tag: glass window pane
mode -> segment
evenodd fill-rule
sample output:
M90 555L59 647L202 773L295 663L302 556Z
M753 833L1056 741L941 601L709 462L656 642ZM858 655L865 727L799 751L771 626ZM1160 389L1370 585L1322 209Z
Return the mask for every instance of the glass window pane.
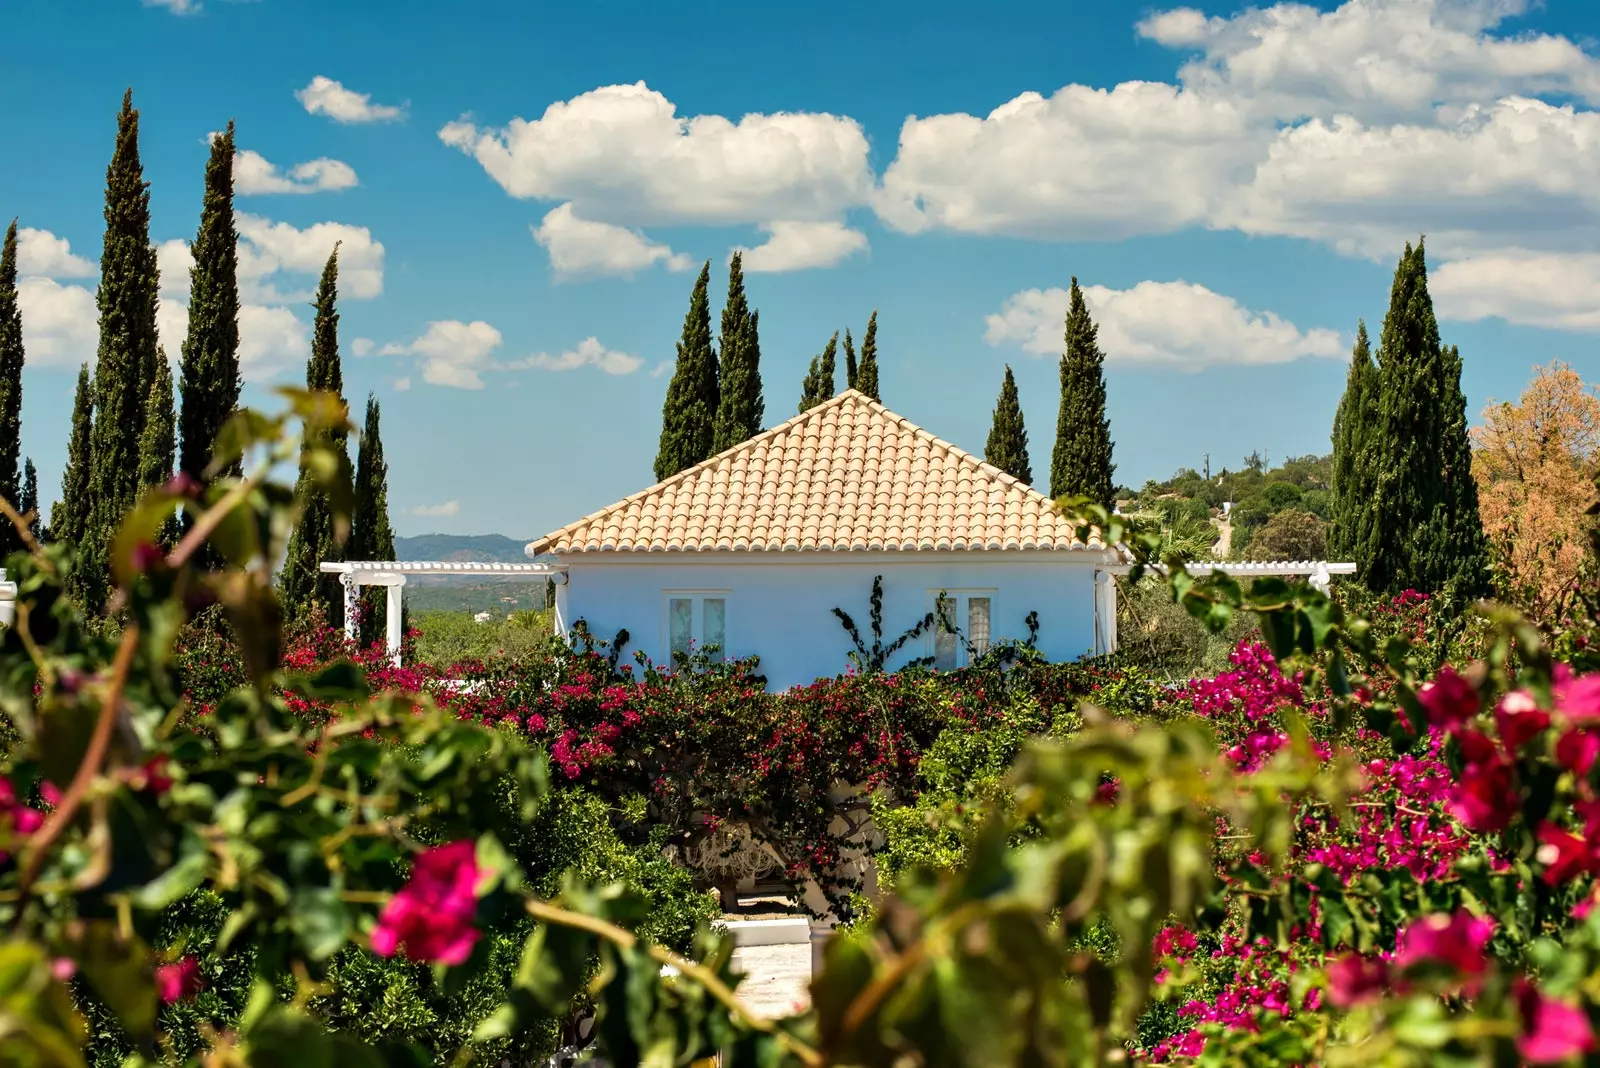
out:
M674 653L685 653L689 651L692 635L693 611L693 600L689 598L671 598L669 604L670 649Z
M971 597L968 601L968 640L973 655L980 656L988 652L990 641L990 599L986 597Z
M706 598L703 603L703 636L702 645L706 647L715 647L715 651L710 655L714 661L721 661L723 657L722 649L725 644L725 625L726 609L725 598Z
M934 644L934 667L939 670L952 670L957 667L957 635L953 632L956 624L955 613L955 606L953 598L941 597L936 601L934 627L935 631Z

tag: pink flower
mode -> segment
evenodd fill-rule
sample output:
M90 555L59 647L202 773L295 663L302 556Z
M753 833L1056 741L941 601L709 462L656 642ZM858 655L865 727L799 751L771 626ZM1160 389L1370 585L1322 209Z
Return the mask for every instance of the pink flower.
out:
M159 965L156 969L154 976L157 992L162 1002L168 1004L189 998L198 993L202 986L198 959L192 956L186 956L177 962Z
M1495 715L1500 738L1507 750L1513 753L1545 731L1551 722L1549 713L1539 708L1532 695L1520 690L1505 695L1496 708Z
M1591 1052L1596 1048L1595 1037L1588 1017L1581 1007L1544 996L1531 982L1519 978L1515 991L1523 1022L1523 1032L1517 1043L1519 1050L1526 1061L1535 1064L1557 1063Z
M1581 677L1558 681L1555 687L1556 706L1568 719L1577 722L1600 720L1600 674L1592 674Z
M414 861L411 879L385 904L371 938L372 951L387 958L403 947L406 955L411 960L459 965L467 959L480 934L474 924L477 903L475 889L480 874L475 857L475 844L468 839L423 851Z
M44 817L40 812L18 802L14 787L8 779L0 777L0 818L9 818L11 832L14 836L23 837L33 834L43 823ZM0 864L9 859L9 853L0 849Z
M1347 1009L1361 1003L1377 999L1388 986L1389 972L1387 963L1381 959L1349 954L1332 961L1326 968L1329 1001L1338 1008Z
M1584 728L1572 728L1563 733L1556 743L1555 754L1558 763L1580 777L1586 776L1600 756L1600 733Z
M1480 709L1480 699L1475 687L1451 667L1444 666L1434 680L1424 685L1418 692L1418 698L1431 724L1455 731L1476 716Z
M1541 844L1535 855L1537 860L1546 866L1543 877L1548 884L1555 885L1569 881L1584 873L1591 873L1597 870L1596 858L1585 839L1549 822L1545 822L1538 828L1537 837Z
M1512 766L1490 738L1475 732L1460 734L1459 741L1463 764L1459 780L1452 791L1450 805L1452 814L1473 830L1482 833L1494 833L1505 829L1519 805L1513 782Z
M1494 929L1494 922L1487 918L1475 917L1463 909L1452 915L1434 914L1413 922L1400 933L1394 959L1395 965L1402 973L1423 964L1441 964L1457 977L1466 980L1470 992L1487 968L1486 948Z

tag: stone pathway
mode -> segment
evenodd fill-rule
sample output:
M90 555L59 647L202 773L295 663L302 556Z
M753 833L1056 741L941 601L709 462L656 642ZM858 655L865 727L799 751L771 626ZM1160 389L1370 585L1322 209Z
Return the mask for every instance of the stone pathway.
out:
M733 951L733 968L746 976L736 993L752 1013L763 1018L777 1018L805 1010L810 1004L809 986L811 975L811 949L808 942L767 945L739 946Z

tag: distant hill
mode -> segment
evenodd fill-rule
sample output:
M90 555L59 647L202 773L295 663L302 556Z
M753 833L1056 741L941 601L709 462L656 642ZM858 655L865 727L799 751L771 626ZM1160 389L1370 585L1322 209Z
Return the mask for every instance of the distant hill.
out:
M464 535L427 534L410 537L395 537L396 557L403 560L422 561L498 562L516 563L527 562L524 549L529 539L514 539L498 534Z
M413 612L504 612L544 607L546 595L545 582L506 578L476 579L411 576L405 592L406 603ZM528 563L524 550L527 541L496 534L473 535L429 534L411 537L396 537L396 558L410 561Z

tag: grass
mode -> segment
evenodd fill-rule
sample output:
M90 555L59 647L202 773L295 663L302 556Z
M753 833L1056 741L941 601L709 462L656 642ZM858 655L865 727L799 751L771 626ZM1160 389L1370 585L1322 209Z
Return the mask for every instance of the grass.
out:
M546 609L497 613L487 622L477 622L472 613L456 611L414 611L410 617L411 627L417 631L413 656L416 661L442 667L464 660L526 655L543 645L553 633L553 615Z

